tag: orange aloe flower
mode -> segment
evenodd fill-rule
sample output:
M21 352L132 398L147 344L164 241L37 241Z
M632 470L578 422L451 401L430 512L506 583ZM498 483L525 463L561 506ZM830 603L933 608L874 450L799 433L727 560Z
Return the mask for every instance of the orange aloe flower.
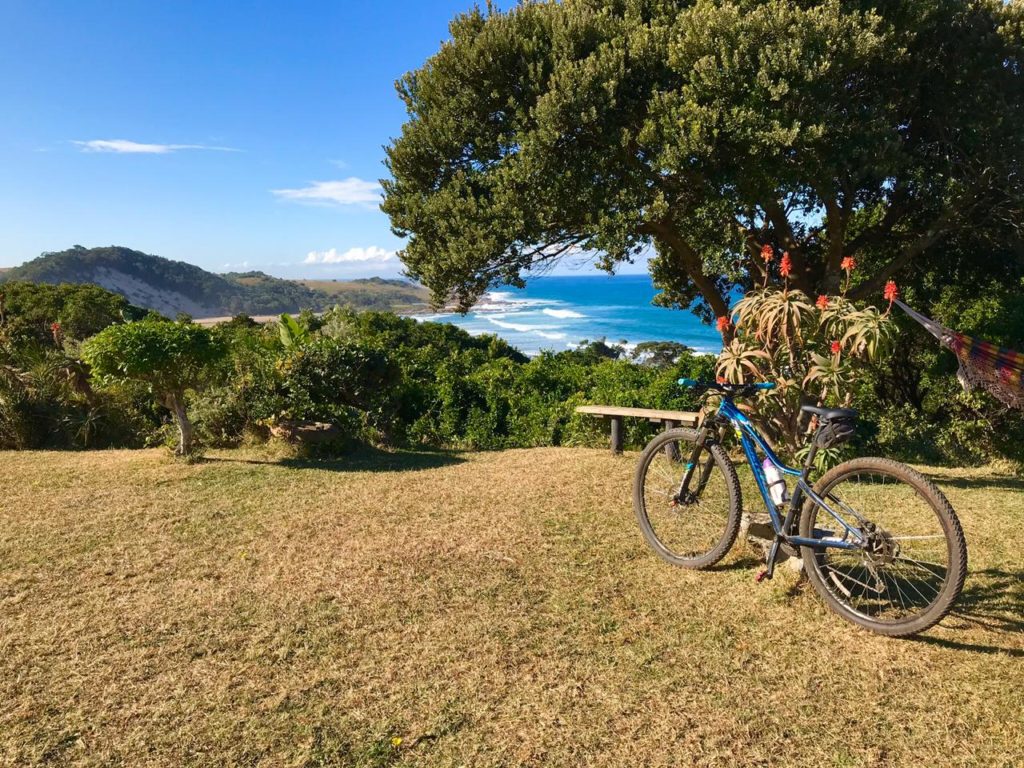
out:
M781 259L779 271L782 277L787 278L790 276L792 268L792 262L788 251L784 251Z

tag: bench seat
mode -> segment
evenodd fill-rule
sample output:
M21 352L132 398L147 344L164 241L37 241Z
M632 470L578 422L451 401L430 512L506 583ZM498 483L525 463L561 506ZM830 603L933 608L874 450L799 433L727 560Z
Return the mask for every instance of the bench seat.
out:
M680 426L695 427L700 423L701 414L697 412L692 412L600 405L586 405L575 408L576 412L587 415L609 419L611 426L611 448L613 455L622 453L624 443L623 418L636 418L645 419L651 422L663 424L666 430Z

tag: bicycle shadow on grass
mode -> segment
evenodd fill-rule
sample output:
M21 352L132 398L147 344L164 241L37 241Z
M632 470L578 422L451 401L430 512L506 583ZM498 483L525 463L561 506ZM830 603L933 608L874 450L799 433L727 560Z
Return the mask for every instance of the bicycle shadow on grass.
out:
M755 573L759 568L764 567L764 560L746 552L741 552L727 557L722 561L705 569L708 572L718 572L741 571L748 570Z
M993 635L1006 635L1018 638L1024 633L1024 570L1010 570L998 568L990 568L970 573L965 588L950 614L950 618L984 630ZM918 636L915 641L957 650L989 654L1005 654L1015 657L1024 657L1024 649L964 642L950 639L928 636Z
M247 458L227 456L209 456L202 459L202 463L229 463L281 467L297 469L352 473L363 472L394 472L430 470L465 463L466 459L454 451L418 451L412 450L388 451L372 448L361 448L343 455L319 457Z

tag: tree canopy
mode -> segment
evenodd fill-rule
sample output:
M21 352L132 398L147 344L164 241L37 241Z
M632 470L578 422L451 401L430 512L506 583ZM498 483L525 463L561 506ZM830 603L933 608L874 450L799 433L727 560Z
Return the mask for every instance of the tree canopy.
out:
M85 342L82 347L83 358L98 378L105 381L142 382L173 413L179 429L178 453L188 455L192 448L193 429L185 408L186 390L197 388L208 382L217 365L228 352L226 340L209 329L190 323L171 322L155 319L145 319L134 323L111 325Z
M729 291L778 280L781 255L787 251L791 285L809 295L838 290L844 256L859 263L850 298L873 296L948 236L958 232L1015 231L1022 207L1021 167L1024 153L1024 14L1020 5L992 0L948 0L792 2L788 0L565 0L559 3L524 3L507 13L476 9L451 22L451 39L421 67L396 84L409 114L400 136L389 145L383 209L407 244L401 255L410 274L430 287L437 302L454 296L464 309L494 283L521 284L523 274L574 252L596 254L599 266L610 270L654 247L651 270L665 305L697 305L707 319L729 314Z

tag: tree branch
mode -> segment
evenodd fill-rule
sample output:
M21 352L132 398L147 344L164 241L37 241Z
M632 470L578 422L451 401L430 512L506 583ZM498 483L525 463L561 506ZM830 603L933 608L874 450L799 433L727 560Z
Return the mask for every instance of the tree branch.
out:
M892 261L867 280L851 291L850 298L854 300L859 300L878 292L889 279L908 264L912 259L919 255L952 229L953 220L955 216L956 206L951 204L932 224L927 231L905 247Z
M901 183L897 183L890 198L888 206L881 220L877 225L867 228L850 241L846 248L846 255L855 255L864 248L870 245L883 240L890 235L894 227L908 211L909 194L906 186Z
M811 268L804 256L801 244L797 240L782 204L773 197L760 204L777 235L783 248L790 253L794 274L790 277L797 288L808 293L814 279Z
M834 190L830 190L826 193L820 191L816 191L824 205L826 212L825 225L829 241L826 259L825 281L835 281L835 285L828 285L829 290L834 290L838 288L838 278L841 264L844 254L844 245L845 235L848 219L848 210L842 207Z
M704 274L700 256L686 240L667 222L662 220L648 222L641 226L641 231L652 236L674 255L717 317L729 316L729 303L718 289L713 279ZM730 331L723 332L723 338L728 341L727 335L731 336Z
M746 226L738 219L734 219L729 223L735 226L743 239L744 247L747 251L748 257L747 261L751 271L756 272L761 280L765 279L766 271L766 266L760 258L759 259L761 244L754 229Z

